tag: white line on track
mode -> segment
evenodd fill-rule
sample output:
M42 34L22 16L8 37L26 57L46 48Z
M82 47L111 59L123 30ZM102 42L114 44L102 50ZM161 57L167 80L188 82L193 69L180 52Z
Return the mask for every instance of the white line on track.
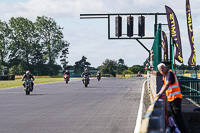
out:
M138 112L137 121L136 119L136 124L135 128L134 133L139 133L140 128L141 124L142 114L143 106L143 102L144 92L145 84L146 80L143 84L143 86L141 96L139 108Z

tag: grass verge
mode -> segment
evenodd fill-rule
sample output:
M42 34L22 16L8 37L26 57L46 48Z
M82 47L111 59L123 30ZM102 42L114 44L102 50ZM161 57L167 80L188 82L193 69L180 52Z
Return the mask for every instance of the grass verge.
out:
M0 81L0 89L13 87L22 86L22 83L25 82L20 80L22 79L16 79L14 80L5 80L7 81L3 80L5 81ZM34 82L34 84L40 84L44 83L59 82L64 81L64 79L62 78L36 78ZM81 80L81 78L70 78L70 81L77 80Z

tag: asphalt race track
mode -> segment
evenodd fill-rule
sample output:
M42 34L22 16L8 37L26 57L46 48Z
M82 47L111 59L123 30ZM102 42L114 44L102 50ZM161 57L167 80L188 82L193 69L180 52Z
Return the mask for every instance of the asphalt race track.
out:
M143 85L145 78L103 78L100 82L96 79L92 79L89 85L86 89L81 81L70 81L68 85L63 82L35 85L34 90L29 96L26 96L23 87L18 87L3 89L0 90L0 133L133 133L135 127L140 100Z

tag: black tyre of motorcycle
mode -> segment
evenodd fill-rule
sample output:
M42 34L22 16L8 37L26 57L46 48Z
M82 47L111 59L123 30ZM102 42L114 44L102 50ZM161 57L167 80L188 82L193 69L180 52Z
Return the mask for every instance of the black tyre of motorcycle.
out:
M26 87L26 95L30 95L30 92L29 87Z
M85 87L89 86L88 85L88 82L86 78L84 82Z
M66 78L66 84L68 84L68 80Z

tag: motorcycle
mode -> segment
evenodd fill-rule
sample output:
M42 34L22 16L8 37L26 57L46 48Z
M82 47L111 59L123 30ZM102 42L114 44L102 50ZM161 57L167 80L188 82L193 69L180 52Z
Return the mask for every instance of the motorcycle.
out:
M142 77L142 74L137 74L136 78L137 77Z
M64 77L64 79L65 81L67 85L69 81L69 75L65 74Z
M97 80L100 81L101 77L101 75L99 74L97 74Z
M25 89L26 95L30 95L30 92L33 91L32 84L31 85L32 80L28 79L26 79L25 82Z
M85 75L83 80L85 87L87 87L89 83L89 76L87 76Z

